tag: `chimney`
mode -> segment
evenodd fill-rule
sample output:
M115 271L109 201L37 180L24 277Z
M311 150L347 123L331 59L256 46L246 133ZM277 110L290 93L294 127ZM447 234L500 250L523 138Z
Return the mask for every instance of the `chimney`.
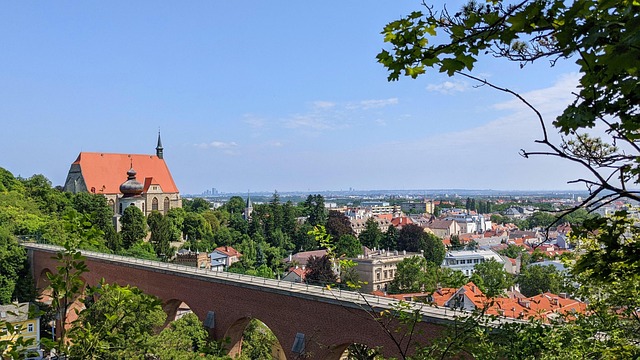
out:
M561 292L560 294L559 292L559 297L565 299L569 298L568 297L568 294L565 292Z
M289 254L289 262L292 262L292 254Z

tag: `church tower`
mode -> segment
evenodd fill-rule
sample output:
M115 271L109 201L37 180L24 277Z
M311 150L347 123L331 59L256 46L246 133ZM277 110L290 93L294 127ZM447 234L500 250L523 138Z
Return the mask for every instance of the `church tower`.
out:
M251 218L252 213L253 209L252 201L251 201L249 193L248 193L245 210L244 212L244 216L243 216L246 221L249 221Z
M123 196L118 199L119 206L118 213L122 215L127 206L136 206L145 214L145 202L142 196L144 189L144 185L136 180L136 176L137 172L134 170L132 165L130 169L127 173L128 178L125 182L121 184L119 189Z
M159 159L163 159L163 149L161 140L160 131L158 131L158 137L157 141L156 154Z

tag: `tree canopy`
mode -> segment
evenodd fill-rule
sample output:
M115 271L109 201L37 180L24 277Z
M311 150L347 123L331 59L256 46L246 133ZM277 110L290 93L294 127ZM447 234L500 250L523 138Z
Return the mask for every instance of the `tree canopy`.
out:
M629 0L606 1L596 0L526 0L513 3L501 0L492 0L485 3L470 1L459 11L451 13L445 8L439 12L427 4L422 11L416 11L385 26L382 35L392 49L380 51L376 59L389 70L388 80L397 80L403 75L415 78L426 73L428 68L433 68L450 76L457 75L473 79L494 89L511 94L528 106L541 126L541 138L536 142L546 146L547 151L522 151L522 156L547 155L561 158L584 167L591 176L573 180L585 184L591 193L583 202L586 206L622 198L640 200L640 192L626 185L640 183L640 147L638 143L640 88L637 60L640 56L640 2ZM525 65L544 58L552 64L572 57L580 72L579 87L574 100L552 124L562 136L561 143L553 143L548 133L548 123L537 110L519 94L470 73L481 56L486 54ZM599 137L588 134L598 125L606 131Z

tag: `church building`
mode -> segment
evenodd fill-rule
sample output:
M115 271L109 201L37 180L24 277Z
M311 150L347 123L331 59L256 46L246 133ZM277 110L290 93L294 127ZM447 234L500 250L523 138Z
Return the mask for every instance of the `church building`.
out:
M145 216L150 214L154 209L166 215L171 208L182 207L182 201L178 189L164 160L160 132L157 140L156 155L103 153L93 152L81 152L71 166L64 186L64 190L72 193L87 192L104 195L115 216L122 214L126 206L135 206L141 209Z

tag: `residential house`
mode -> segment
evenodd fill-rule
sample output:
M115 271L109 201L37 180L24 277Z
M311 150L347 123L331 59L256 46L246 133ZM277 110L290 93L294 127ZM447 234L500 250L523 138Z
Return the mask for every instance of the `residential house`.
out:
M435 235L441 238L448 237L454 235L460 235L461 231L459 224L453 220L445 220L435 219L429 223L426 227L432 231Z
M376 290L382 291L386 291L388 286L395 277L398 263L403 260L415 256L423 256L418 253L411 253L394 251L377 250L373 251L368 251L363 255L349 259L356 263L355 270L359 277L359 280L363 282L362 291L366 293L370 293Z
M498 254L491 250L464 250L454 251L452 250L447 252L444 260L442 266L455 270L460 270L467 276L472 275L475 270L475 265L488 261L492 259L504 265L507 262Z
M295 254L290 254L288 258L283 259L283 262L289 264L293 266L298 265L306 265L310 257L321 257L327 254L327 249L318 250L299 252Z
M23 303L14 303L6 305L0 305L0 319L4 326L0 327L0 341L5 340L13 340L14 336L7 331L7 326L11 326L18 331L24 340L30 340L31 344L25 349L26 358L42 358L42 353L40 349L40 316L31 316L29 309L31 304L25 302Z
M305 280L306 276L309 271L309 269L304 265L298 266L300 265L296 265L296 266L290 268L283 278L280 280L284 281L288 281L297 283L301 283L305 282Z
M441 288L432 293L403 294L387 295L377 291L374 295L384 296L401 300L426 301L438 306L460 309L471 311L483 308L485 314L513 318L528 319L533 318L545 321L549 321L563 315L568 315L586 312L586 304L578 300L568 298L566 293L555 294L546 293L527 298L518 293L513 293L513 296L488 298L472 281L458 289L452 288Z
M174 263L181 265L189 266L204 269L211 269L211 262L207 253L205 252L193 251L185 249L177 251Z
M225 269L227 269L234 263L239 261L242 254L231 246L222 246L217 248L212 252L224 257L216 257L217 260L224 263Z

